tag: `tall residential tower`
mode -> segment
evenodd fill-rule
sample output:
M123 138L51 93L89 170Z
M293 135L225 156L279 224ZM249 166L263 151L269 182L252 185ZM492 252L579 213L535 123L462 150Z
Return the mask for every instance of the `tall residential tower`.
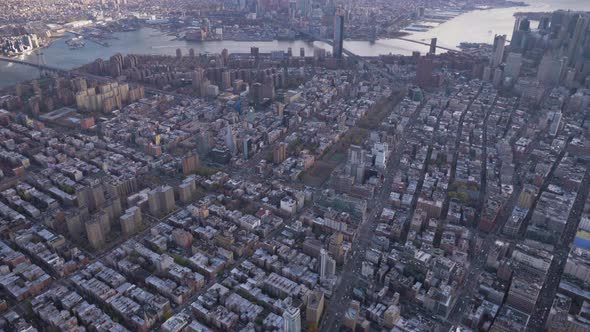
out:
M341 58L343 53L344 29L345 11L339 7L336 11L334 18L334 29L333 52L333 56L336 58Z
M490 60L490 63L492 70L496 68L502 63L504 54L505 47L507 36L505 35L496 35L494 39L493 50L492 56Z

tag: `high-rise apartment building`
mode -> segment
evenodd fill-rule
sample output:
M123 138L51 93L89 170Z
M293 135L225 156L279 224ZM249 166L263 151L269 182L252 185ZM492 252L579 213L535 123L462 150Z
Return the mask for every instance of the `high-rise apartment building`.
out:
M336 58L341 58L343 53L344 29L345 10L339 8L336 12L334 18L334 29L333 52L333 56Z
M504 76L509 78L516 79L519 77L522 65L523 59L522 54L512 52L508 54L504 71Z
M150 213L154 216L159 216L164 215L170 212L175 208L175 204L174 191L172 187L168 186L162 186L152 190L148 196L148 201Z
M292 307L288 307L283 313L283 332L301 332L301 317L299 308Z
M506 41L506 35L496 35L494 39L492 55L490 59L490 64L493 70L494 69L496 68L502 63L503 59Z

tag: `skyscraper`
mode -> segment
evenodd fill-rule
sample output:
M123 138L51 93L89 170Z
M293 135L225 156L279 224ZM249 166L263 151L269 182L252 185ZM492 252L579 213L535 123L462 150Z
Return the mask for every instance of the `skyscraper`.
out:
M196 153L190 152L189 154L182 159L182 166L181 164L182 171L184 175L188 175L194 173L200 166L200 162L199 157Z
M275 164L279 164L283 162L286 158L287 148L287 144L285 143L280 143L274 147L273 154L273 161Z
M325 249L321 249L320 252L320 276L321 278L325 278L327 267L328 254L326 250Z
M297 11L297 4L295 1L291 0L289 3L289 19L292 20L295 18Z
M514 49L522 48L526 47L526 43L528 42L530 35L530 20L522 16L518 16L515 21L515 23L510 43L511 48Z
M510 52L507 57L506 64L504 71L504 75L505 77L509 77L513 79L517 79L519 77L522 64L523 60L522 54L518 53Z
M283 332L301 332L301 321L300 312L299 308L292 307L288 307L283 313Z
M567 63L567 57L555 57L547 53L542 59L539 65L537 74L537 78L540 83L551 85L559 83L565 71Z
M321 279L328 278L332 278L335 274L336 263L335 260L330 257L326 249L321 249L320 254L320 277Z
M245 137L243 140L243 158L244 160L248 160L250 156L251 142L251 138L249 137Z
M225 142L227 147L233 155L234 153L235 155L237 149L236 142L236 134L234 128L230 125L229 124L226 128Z
M312 8L312 1L310 0L297 0L297 10L299 10L301 14L301 16L306 17L307 17L310 15Z
M437 38L432 38L431 41L429 52L431 54L436 54L437 42Z
M120 217L120 223L122 231L126 235L130 235L136 232L140 228L142 219L141 210L137 206L133 206L127 210L125 214Z
M336 58L341 58L343 51L344 29L344 23L345 11L339 7L336 12L334 18L334 29L333 52L333 56Z
M150 213L154 216L159 216L164 215L170 212L175 208L175 204L174 191L172 187L167 185L165 186L158 187L149 192L148 197L148 202Z
M256 3L256 17L258 18L262 18L264 15L266 11L266 9L265 2L262 0L257 0Z
M104 245L104 236L99 219L95 218L89 220L85 225L88 241L94 249L98 249Z
M206 74L204 69L202 68L198 68L193 72L191 73L192 85L195 91L196 92L200 93L200 89L202 85L206 78Z
M530 29L530 21L527 17L521 16L517 16L515 20L515 22L513 30L513 34L517 33L519 31L529 31Z
M434 73L437 67L436 58L429 56L419 57L416 69L415 83L419 86L423 88L432 87L438 86L441 82L440 75Z
M251 47L250 53L252 57L253 56L257 58L259 55L259 48L257 47Z
M312 291L308 299L308 302L306 308L306 318L307 322L314 324L318 324L322 315L324 308L324 301L325 303L324 294L322 291Z
M492 69L494 69L499 66L502 62L505 48L506 39L506 35L496 35L494 39L493 50L490 62Z
M584 43L589 26L590 20L586 15L578 17L572 37L569 41L568 50L567 54L570 65L575 64L578 57L582 55L584 51L582 44Z

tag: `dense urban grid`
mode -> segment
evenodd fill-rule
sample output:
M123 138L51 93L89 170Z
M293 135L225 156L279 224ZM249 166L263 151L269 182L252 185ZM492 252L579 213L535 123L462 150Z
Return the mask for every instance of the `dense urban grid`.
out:
M107 46L112 33L150 25L181 39L202 41L226 39L254 41L304 37L330 44L307 55L305 49L262 52L254 45L248 53L223 52L202 54L177 50L174 55L118 54L69 71L38 63L20 63L39 68L40 78L0 90L0 331L590 331L590 13L569 11L516 15L512 36L498 35L488 44L463 45L462 50L441 53L434 38L428 54L359 57L346 50L344 40L402 36L426 15L441 21L479 6L512 6L510 1L383 0L346 2L325 0L201 0L10 0L0 2L0 60L19 62L17 55L41 50L57 38L69 38L70 47L84 47L85 40Z

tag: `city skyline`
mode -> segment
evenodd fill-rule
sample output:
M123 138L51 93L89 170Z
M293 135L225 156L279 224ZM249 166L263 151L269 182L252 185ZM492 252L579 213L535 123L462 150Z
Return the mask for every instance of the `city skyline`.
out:
M10 0L0 3L0 65L0 81L12 82L0 88L0 331L340 331L590 331L590 96L590 10L575 0L544 0L538 4L501 0L479 0L460 3L449 0L165 0ZM484 33L485 42L449 38L455 25L471 15L491 15L511 26ZM399 42L411 45L406 54L397 54L390 44ZM483 28L462 23L463 34ZM375 55L358 52L375 44Z

